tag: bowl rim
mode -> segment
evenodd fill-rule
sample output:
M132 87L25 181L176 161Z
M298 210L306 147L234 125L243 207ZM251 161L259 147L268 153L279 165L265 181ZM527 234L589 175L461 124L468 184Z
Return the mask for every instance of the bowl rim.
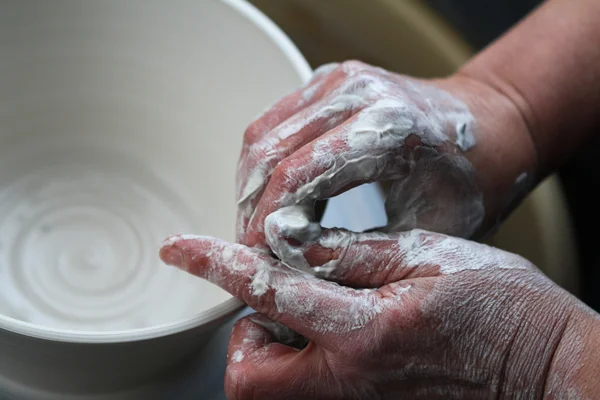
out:
M22 321L0 314L0 331L4 330L17 334L45 340L72 343L92 344L132 342L153 339L178 333L202 326L226 317L243 308L245 303L232 296L222 303L203 311L192 317L164 324L135 329L110 331L85 331L58 329L34 324ZM249 21L266 35L276 46L290 62L291 66L298 75L302 82L307 82L312 74L312 69L292 40L270 19L256 7L245 0L220 0L220 2L231 8Z

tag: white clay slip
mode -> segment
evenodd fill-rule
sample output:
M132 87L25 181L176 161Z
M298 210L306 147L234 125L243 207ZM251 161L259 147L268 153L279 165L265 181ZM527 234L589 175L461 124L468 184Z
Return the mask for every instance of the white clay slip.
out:
M475 120L465 103L434 86L359 63L350 62L322 68L315 74L316 78L334 71L345 74L345 80L312 105L282 122L249 147L247 155L242 159L238 184L240 219L239 229L246 218L251 229L265 232L269 242L269 226L276 224L282 232L286 229L288 217L291 231L300 213L307 212L314 201L328 198L357 183L384 181L391 182L386 204L389 223L385 231L394 232L420 228L468 238L478 230L485 214L482 195L474 168L464 154L475 146ZM272 200L277 207L287 211L268 217L254 208L258 194L269 188L267 183L277 167L291 190L274 194L280 196ZM306 126L319 125L319 137L308 136L306 147L311 146L312 158L302 163L284 163L295 158L281 142L297 135L306 135ZM297 250L280 243L273 248L274 241L270 240L271 247L280 258L304 271L306 266ZM309 98L314 86L311 84L304 90ZM292 208L299 205L302 209Z

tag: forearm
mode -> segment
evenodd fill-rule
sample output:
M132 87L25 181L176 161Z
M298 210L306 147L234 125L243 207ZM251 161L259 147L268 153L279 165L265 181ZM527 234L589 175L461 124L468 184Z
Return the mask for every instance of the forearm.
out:
M527 126L537 153L536 177L540 179L555 169L576 151L599 128L600 88L600 35L600 2L593 0L549 0L505 35L479 54L462 68L459 74L487 85L511 100L519 110Z

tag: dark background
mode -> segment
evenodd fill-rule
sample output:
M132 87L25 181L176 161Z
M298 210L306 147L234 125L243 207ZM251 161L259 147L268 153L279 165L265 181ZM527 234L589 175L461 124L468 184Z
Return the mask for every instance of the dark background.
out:
M593 193L600 190L600 137L581 151L565 166L558 173L565 191L571 214L574 219L580 261L582 292L582 300L596 310L600 312L600 293L596 288L600 283L600 256L596 249L596 227L600 226L600 209ZM483 48L524 17L542 1L535 0L506 0L493 2L477 0L425 0L432 7L460 32L465 39L477 50ZM567 132L564 140L568 140Z

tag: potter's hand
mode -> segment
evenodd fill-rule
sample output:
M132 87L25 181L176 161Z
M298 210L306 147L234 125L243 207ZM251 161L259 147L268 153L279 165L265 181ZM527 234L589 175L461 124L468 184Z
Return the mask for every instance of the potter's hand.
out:
M337 283L319 279L312 275L289 269L261 251L207 237L174 237L166 241L161 250L162 260L219 285L260 313L241 319L234 328L230 342L225 386L230 399L386 399L409 398L542 398L542 394L557 398L586 398L597 384L599 319L520 257L493 248L456 238L416 230L392 235L374 234L355 234L342 231L325 231L322 236L325 241L300 247L311 265L320 265L337 258L338 266L331 276ZM325 248L322 243L345 243L344 247ZM293 331L309 341L303 345Z
M281 100L248 127L238 168L238 241L246 245L266 247L264 232L265 218L279 208L298 204L312 206L315 200L325 199L365 182L388 181L391 185L386 204L389 221L387 232L421 228L468 238L483 226L495 223L499 213L510 204L516 182L526 189L528 164L531 160L532 145L522 118L512 103L495 91L461 77L429 82L401 76L357 61L322 66L305 87Z

